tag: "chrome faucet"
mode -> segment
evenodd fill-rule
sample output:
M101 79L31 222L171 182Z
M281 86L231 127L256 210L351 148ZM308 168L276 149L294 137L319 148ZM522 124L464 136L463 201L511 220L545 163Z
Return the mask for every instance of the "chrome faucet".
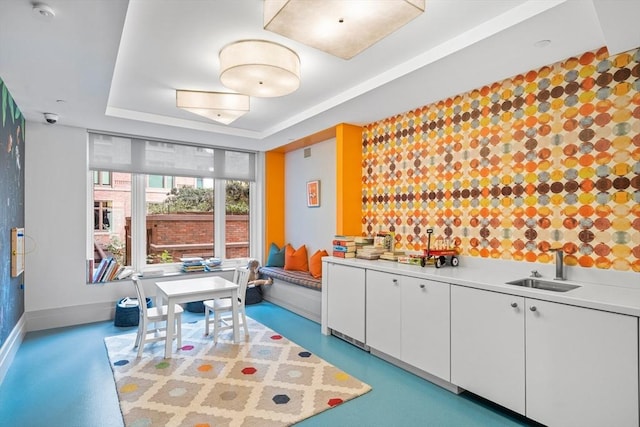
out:
M555 280L566 280L566 275L564 269L563 258L564 252L562 248L549 249L555 252Z

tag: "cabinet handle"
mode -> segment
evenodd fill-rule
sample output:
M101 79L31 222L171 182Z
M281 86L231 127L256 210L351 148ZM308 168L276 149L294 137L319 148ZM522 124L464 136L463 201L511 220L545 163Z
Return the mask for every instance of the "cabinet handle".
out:
M530 309L530 311L534 312L538 310L537 309L536 306L531 306Z
M516 308L518 307L518 304L516 302L512 302L511 305L511 307Z
M395 285L399 284L398 283L398 280L396 279L394 279L392 280Z
M425 289L425 284L421 284L418 286L422 289Z

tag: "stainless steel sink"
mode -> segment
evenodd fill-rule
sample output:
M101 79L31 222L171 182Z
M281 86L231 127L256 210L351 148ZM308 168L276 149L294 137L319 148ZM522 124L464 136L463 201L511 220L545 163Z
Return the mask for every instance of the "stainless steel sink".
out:
M535 278L526 278L507 282L506 284L518 286L538 289L551 291L558 292L566 292L570 290L575 289L579 287L578 285L574 285L561 282L555 282L542 280Z

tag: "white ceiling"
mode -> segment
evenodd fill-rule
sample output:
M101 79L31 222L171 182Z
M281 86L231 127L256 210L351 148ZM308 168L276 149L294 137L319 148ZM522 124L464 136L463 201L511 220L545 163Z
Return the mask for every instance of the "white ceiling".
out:
M262 29L262 0L43 0L57 12L53 20L45 20L33 13L30 0L0 0L0 74L28 121L44 121L43 112L58 113L60 125L265 151L344 122L358 124L369 123L606 45L613 54L640 46L640 0L426 0L426 11L420 17L350 60L343 60ZM251 98L251 112L229 125L221 125L175 107L175 89L225 91L218 78L218 51L229 42L255 38L275 41L296 51L301 59L302 84L298 92L279 98ZM538 40L552 40L546 48L534 47Z

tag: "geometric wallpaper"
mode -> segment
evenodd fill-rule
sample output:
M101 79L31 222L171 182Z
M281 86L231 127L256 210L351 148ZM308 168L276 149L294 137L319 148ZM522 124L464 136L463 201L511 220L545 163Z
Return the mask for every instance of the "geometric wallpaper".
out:
M24 141L25 119L12 97L2 79L0 77L0 346L2 346L15 327L24 312L24 294L20 287L23 279L23 275L13 278L11 274L11 228L24 226L24 158L25 148Z
M362 163L362 233L368 235L383 230L394 231L397 249L418 251L426 247L426 228L434 228L433 238L448 239L458 244L462 254L477 257L548 263L555 259L550 249L561 245L568 265L640 272L640 49L612 56L604 48L573 58L367 125L363 130Z

